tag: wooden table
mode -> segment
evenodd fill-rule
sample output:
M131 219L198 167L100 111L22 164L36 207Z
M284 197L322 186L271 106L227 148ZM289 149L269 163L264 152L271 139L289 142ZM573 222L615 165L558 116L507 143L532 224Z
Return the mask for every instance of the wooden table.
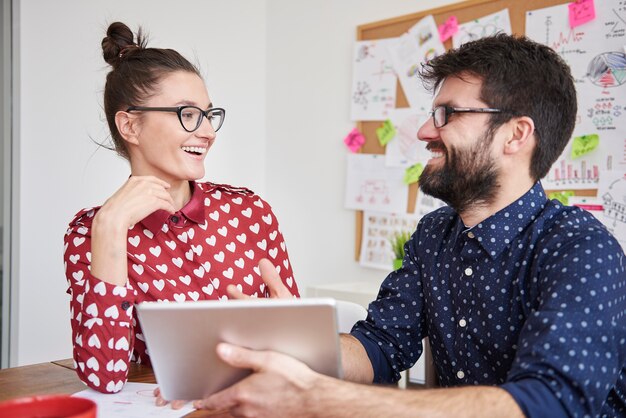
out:
M52 394L71 394L87 389L86 385L79 380L74 369L72 360L68 359L26 366L4 369L0 369L0 401L19 397ZM156 383L152 368L131 362L129 369L129 381L143 383ZM230 415L221 413L212 413L208 411L195 411L185 416L190 418L202 417L223 418L230 417Z

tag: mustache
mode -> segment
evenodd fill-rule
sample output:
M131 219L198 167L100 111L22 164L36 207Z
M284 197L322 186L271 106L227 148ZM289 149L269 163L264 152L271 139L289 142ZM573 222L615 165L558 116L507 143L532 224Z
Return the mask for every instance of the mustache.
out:
M446 149L444 145L440 142L429 142L426 146L426 150L431 151L446 151Z

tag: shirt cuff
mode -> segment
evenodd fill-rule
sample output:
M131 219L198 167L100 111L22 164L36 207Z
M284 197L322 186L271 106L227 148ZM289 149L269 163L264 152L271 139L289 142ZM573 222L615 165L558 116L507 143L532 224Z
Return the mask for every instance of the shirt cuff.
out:
M374 375L373 383L380 383L387 384L396 382L395 375L387 359L377 342L371 340L362 332L354 329L351 333L363 346L373 367Z
M505 383L500 387L507 391L514 399L524 414L528 418L568 418L569 415L562 404L546 384L539 380L530 378Z
M85 285L85 289L82 307L83 316L94 318L100 318L111 321L118 322L127 323L131 321L133 317L133 310L136 297L136 292L128 283L123 286L117 286L100 280L92 276L89 276Z

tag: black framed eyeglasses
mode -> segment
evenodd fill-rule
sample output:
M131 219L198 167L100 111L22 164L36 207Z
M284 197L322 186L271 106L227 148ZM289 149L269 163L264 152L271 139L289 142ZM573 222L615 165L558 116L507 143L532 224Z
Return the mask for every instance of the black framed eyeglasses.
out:
M430 113L433 119L434 125L437 128L441 128L447 124L449 116L454 113L500 113L505 112L501 109L489 108L483 108L461 107L453 107L445 105L441 105L434 108Z
M187 132L193 132L199 128L202 122L202 118L206 117L216 133L219 130L223 123L225 116L225 109L216 107L205 110L200 109L199 107L187 105L188 106L168 107L155 107L133 106L128 107L126 111L128 112L135 111L147 111L172 112L177 114L181 125Z

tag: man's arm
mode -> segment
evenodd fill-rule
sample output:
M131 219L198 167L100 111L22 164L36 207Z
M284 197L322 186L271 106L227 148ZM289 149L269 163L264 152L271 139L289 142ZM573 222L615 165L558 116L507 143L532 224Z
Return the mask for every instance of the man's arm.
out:
M254 351L221 343L218 347L218 354L227 363L233 366L253 370L253 374L236 384L203 400L194 402L195 407L201 409L228 409L233 415L240 416L272 417L279 416L324 417L365 417L369 416L420 417L500 417L523 418L523 414L511 396L505 390L495 387L475 387L413 391L361 385L331 378L314 372L302 363L288 356L274 352Z
M340 338L341 352L341 360L345 380L360 383L372 383L374 377L374 373L372 365L365 349L358 339L349 334L341 334Z

